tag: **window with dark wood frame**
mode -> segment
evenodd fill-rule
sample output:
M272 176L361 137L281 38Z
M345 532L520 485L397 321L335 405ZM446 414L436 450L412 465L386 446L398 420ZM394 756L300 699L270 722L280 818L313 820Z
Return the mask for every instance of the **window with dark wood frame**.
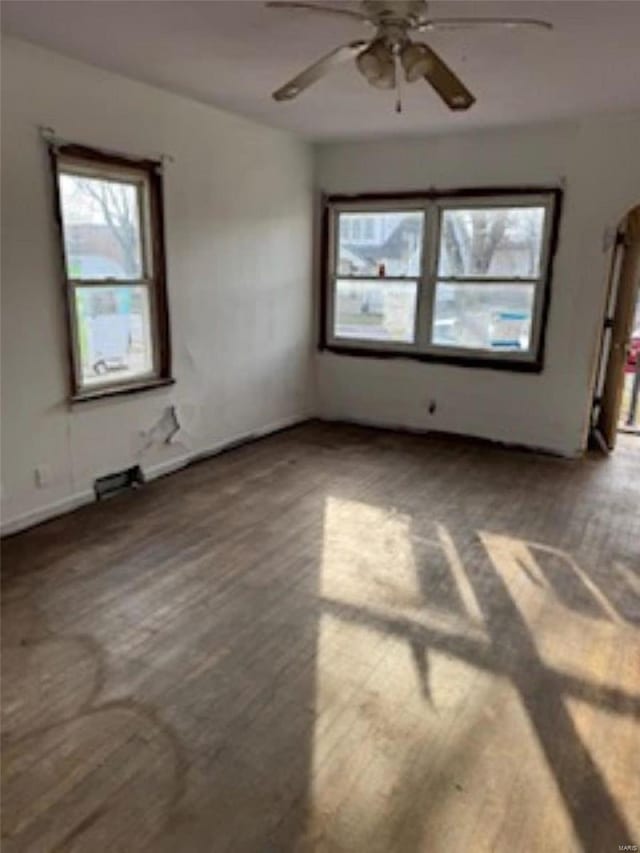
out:
M480 367L538 372L542 370L553 261L557 243L562 192L557 188L479 189L457 191L327 197L323 220L324 266L321 313L321 349L367 357L402 357Z
M171 383L170 366L170 343L164 243L161 162L138 160L74 145L52 145L50 149L54 179L55 210L59 236L68 332L68 351L71 400L78 401L134 392Z

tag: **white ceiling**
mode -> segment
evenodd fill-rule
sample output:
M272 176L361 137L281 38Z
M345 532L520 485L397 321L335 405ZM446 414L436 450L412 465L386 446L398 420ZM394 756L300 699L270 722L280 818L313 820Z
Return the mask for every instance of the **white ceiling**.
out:
M90 63L298 133L310 139L347 138L517 124L640 107L640 2L561 0L550 2L483 2L432 2L431 16L510 15L543 18L554 23L554 32L515 30L447 31L420 37L436 48L478 98L469 113L450 113L427 85L419 81L404 89L404 114L394 114L392 93L370 89L352 65L343 66L292 102L275 104L269 93L333 47L372 32L356 22L304 12L266 9L261 1L239 0L224 2L87 0L83 2L4 0L1 6L2 30Z

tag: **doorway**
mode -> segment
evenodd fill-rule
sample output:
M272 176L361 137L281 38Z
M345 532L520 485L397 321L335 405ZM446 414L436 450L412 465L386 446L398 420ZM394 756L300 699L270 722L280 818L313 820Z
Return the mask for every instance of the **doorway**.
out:
M592 412L591 433L592 441L608 452L614 449L619 431L630 432L640 436L640 204L625 216L617 231L610 264L607 307L602 335L601 353Z

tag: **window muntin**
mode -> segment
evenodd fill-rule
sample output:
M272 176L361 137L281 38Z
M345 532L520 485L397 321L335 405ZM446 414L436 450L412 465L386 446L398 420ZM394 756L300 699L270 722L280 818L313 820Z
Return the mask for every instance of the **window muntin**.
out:
M169 381L168 324L166 301L159 178L152 163L136 164L88 150L86 157L66 155L64 147L55 154L58 206L68 308L73 399L156 385L161 380Z
M329 202L329 243L326 341L328 345L354 351L378 350L469 363L499 362L508 367L511 363L536 370L540 366L543 316L550 266L550 245L557 191L549 190L482 196L476 192L448 197L437 194L407 201L393 198ZM370 262L345 265L355 220L368 221L377 222L393 215L399 223L410 214L418 219L421 244L413 252L419 263L401 268L398 278L389 273L384 252L358 246L358 255L366 255ZM367 295L376 282L412 280L416 300L406 306L405 334L387 334L385 321L380 314L377 324L370 315L364 321L345 310L345 283L367 276ZM406 334L410 304L416 328L413 337ZM370 306L365 303L365 310L354 312L369 314ZM351 290L351 309L356 304Z

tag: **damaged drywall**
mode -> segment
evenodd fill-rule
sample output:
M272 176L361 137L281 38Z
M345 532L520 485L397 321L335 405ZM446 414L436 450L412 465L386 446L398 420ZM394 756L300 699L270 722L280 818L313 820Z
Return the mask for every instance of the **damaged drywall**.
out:
M181 447L189 451L194 450L198 445L198 439L204 433L204 426L201 407L194 403L174 404L165 407L161 414L148 430L140 430L138 434L140 442L135 455L139 459L153 450L164 447Z
M184 443L178 437L181 431L180 423L176 405L170 405L165 408L161 415L151 427L147 430L140 430L139 435L142 442L136 454L139 458L152 449L164 445L172 445Z
M172 443L180 443L191 450L201 446L206 439L206 425L203 413L202 406L195 403L184 403L182 404L177 404L174 408L179 427L178 432L173 436Z

